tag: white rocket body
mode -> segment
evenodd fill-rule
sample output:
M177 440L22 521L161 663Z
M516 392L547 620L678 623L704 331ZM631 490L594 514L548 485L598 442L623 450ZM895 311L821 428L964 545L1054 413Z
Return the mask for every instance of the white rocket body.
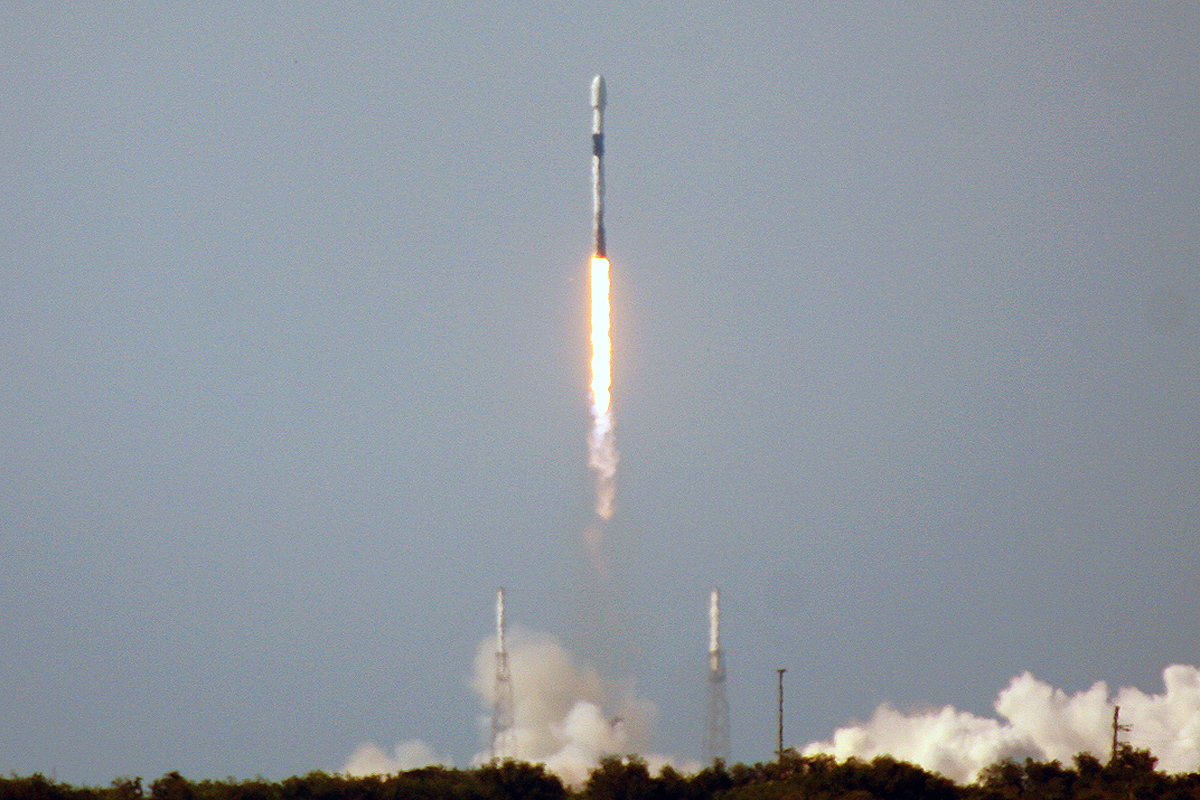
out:
M603 159L604 150L603 133L603 114L606 104L606 93L604 80L601 75L596 75L591 85L592 129L593 155L592 161L593 173L593 256L606 258L606 251L603 218L604 194Z

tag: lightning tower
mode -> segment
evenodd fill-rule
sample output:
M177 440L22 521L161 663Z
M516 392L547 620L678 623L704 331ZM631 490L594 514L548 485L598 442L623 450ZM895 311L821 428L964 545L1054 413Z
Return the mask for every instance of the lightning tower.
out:
M495 656L496 664L492 721L490 755L493 760L517 755L512 733L514 721L514 698L505 640L505 590L501 588L497 590L496 609L496 635L497 647Z
M729 726L729 711L725 685L725 666L719 640L720 614L718 589L713 588L710 595L709 614L710 629L709 634L708 669L708 723L705 742L705 757L710 764L719 760L727 762L729 758L730 741Z

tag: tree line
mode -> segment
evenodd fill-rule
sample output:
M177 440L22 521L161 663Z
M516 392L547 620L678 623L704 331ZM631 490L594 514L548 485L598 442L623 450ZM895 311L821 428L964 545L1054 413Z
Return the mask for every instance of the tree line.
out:
M428 767L386 776L352 777L319 771L274 782L262 779L190 780L173 771L144 786L142 778L118 778L106 787L75 787L40 775L0 777L0 800L1200 800L1200 773L1168 775L1156 769L1156 760L1148 751L1122 747L1107 764L1088 754L1077 755L1069 767L1057 761L1005 761L986 768L974 784L960 785L920 767L885 756L868 761L853 758L840 762L828 755L802 756L789 752L779 762L727 766L720 763L688 776L668 766L653 775L643 760L635 757L603 759L582 788L572 790L541 765L509 760L469 769Z

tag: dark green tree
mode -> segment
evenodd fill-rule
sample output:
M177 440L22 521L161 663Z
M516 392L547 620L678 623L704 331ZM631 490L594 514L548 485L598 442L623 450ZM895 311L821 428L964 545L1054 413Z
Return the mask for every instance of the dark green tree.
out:
M141 800L144 795L141 776L132 778L125 776L113 780L105 795L108 800Z
M476 772L476 776L486 796L492 800L564 800L567 795L566 789L559 778L547 772L545 765L513 760L506 760L496 764L489 764L479 768Z
M972 793L987 800L1014 800L1024 794L1026 787L1026 774L1024 766L1011 759L1004 759L985 768L981 771L976 782L976 791Z
M633 756L625 758L607 757L602 759L587 781L582 793L585 800L654 800L654 781L650 775L645 761Z
M172 771L151 783L150 792L152 800L195 800L195 790L192 784L177 771Z

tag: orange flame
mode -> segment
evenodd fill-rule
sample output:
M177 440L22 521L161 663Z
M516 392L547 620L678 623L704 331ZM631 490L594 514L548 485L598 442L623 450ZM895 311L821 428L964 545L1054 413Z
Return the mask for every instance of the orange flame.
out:
M610 325L610 290L609 261L602 257L593 257L591 264L591 334L592 350L591 369L592 373L591 388L593 399L593 411L596 416L605 416L609 413L611 402L611 348Z
M591 332L592 352L591 367L592 417L593 425L589 441L589 465L597 475L596 513L604 520L612 516L615 494L614 481L618 456L616 451L611 416L611 364L612 350L610 330L610 262L602 256L593 256L591 263Z

